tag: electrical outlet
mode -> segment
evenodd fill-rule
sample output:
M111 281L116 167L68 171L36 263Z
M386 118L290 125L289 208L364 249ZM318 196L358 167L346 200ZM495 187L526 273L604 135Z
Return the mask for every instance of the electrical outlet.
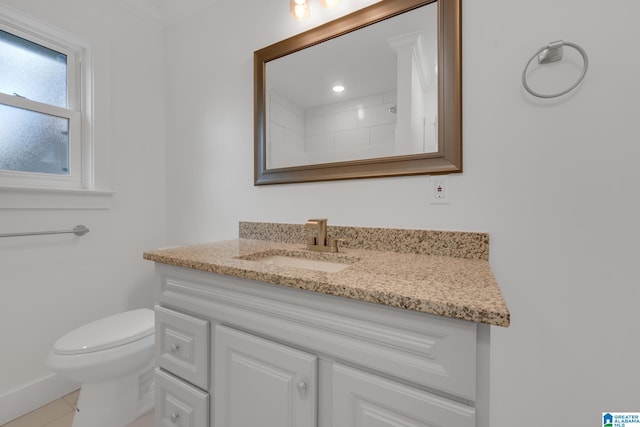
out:
M449 204L450 194L449 195L448 176L446 175L441 175L437 176L431 176L430 201L431 204Z

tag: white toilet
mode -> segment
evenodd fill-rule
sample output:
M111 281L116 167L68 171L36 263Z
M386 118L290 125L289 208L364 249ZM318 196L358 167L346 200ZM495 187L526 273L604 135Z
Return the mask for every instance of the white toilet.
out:
M139 309L118 314L97 320L72 331L60 338L54 345L48 356L46 363L48 367L58 374L81 384L81 390L72 427L123 427L152 409L154 405L154 311L147 309Z

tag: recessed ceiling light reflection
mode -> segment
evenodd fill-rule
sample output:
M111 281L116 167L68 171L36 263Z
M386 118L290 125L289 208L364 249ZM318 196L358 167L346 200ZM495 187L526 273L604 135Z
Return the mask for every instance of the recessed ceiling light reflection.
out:
M344 86L340 85L336 85L331 89L336 93L340 93L344 91L345 90Z

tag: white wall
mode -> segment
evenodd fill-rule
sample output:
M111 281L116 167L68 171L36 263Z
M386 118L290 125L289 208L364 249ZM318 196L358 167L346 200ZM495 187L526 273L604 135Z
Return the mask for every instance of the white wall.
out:
M0 424L62 392L65 386L55 380L43 363L54 341L69 330L100 317L129 309L152 305L153 264L142 259L142 251L164 245L166 238L164 168L164 95L163 50L161 30L144 22L110 2L99 0L1 0L2 4L23 11L60 27L78 27L107 38L111 46L111 119L113 187L115 193L110 210L0 210L0 233L72 228L75 224L84 224L92 230L85 236L78 238L72 235L29 237L0 239L0 379Z
M304 141L310 164L345 161L357 159L381 157L392 155L394 149L396 114L390 112L389 108L396 105L396 91L377 93L368 96L307 109L305 113L304 126L305 136Z
M382 157L394 155L395 144L396 114L390 112L389 108L396 105L396 91L380 93L360 98L315 107L304 110L282 95L272 89L266 94L268 104L267 117L267 169L314 164L347 161L357 159ZM416 152L410 147L404 154ZM424 106L420 106L418 113L422 114ZM419 125L422 132L422 118ZM420 150L423 150L421 138Z
M219 2L168 35L169 128L167 145L168 233L170 244L236 238L238 220L302 222L311 217L327 216L331 224L486 231L491 235L491 264L511 310L512 326L492 329L491 375L492 427L558 425L598 425L602 410L639 411L640 374L637 305L640 298L637 243L640 239L638 190L640 149L637 114L640 91L637 76L640 2L616 0L463 1L463 94L464 174L449 177L451 204L430 206L427 201L428 177L415 177L253 187L253 131L252 52L320 22L295 23L289 16L288 1L266 0L251 2ZM540 46L561 38L581 44L590 55L591 65L583 85L574 93L559 101L537 102L524 94L519 78L526 62ZM534 75L562 80L577 69L566 64L542 70Z
M305 144L305 114L302 108L274 89L268 89L265 94L268 107L266 111L266 120L268 128L266 136L268 168L276 168L300 165L308 163Z

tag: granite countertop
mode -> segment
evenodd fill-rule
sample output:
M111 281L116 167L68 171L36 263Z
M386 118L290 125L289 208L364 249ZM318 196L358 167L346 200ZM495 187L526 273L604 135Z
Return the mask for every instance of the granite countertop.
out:
M149 251L144 253L144 259L165 264L305 290L400 308L471 321L506 327L510 322L509 311L485 255L470 257L425 254L422 250L412 251L417 253L366 249L360 247L349 247L349 243L337 253L324 253L308 251L303 243L281 241L272 233L266 233L277 240L266 240L265 236L242 232L242 222L240 237L248 235L259 238L249 239L245 238L211 243ZM349 264L348 268L334 273L265 264L254 259L266 255L287 255ZM347 234L355 229L334 227L329 229L334 235ZM459 237L454 231L444 238ZM251 228L255 223L243 223ZM368 246L363 244L351 246Z

